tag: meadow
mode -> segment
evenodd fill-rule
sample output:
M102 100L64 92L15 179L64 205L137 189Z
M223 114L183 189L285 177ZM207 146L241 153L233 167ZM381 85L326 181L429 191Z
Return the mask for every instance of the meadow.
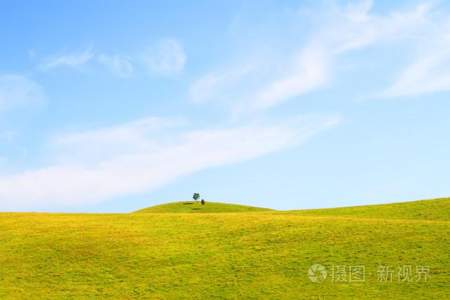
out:
M0 213L0 299L450 299L450 198L383 205L300 211L284 211L208 202L204 206L189 201L172 203L125 214L80 214ZM309 269L314 265L321 265L324 269Z

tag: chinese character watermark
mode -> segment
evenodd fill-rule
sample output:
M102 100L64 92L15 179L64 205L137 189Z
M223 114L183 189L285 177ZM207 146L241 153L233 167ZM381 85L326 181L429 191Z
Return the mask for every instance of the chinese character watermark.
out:
M425 282L429 281L430 277L430 270L429 266L418 265L414 267L411 265L403 265L397 267L397 272L394 271L394 267L385 265L381 265L383 266L378 266L377 272L378 278L378 282L393 282L395 277L397 282L401 283L414 282Z
M318 283L323 283L328 277L331 283L360 283L365 282L367 277L366 274L376 274L378 283L393 283L428 282L430 279L430 266L417 265L415 266L409 264L396 266L388 265L379 265L374 272L366 273L366 265L346 265L342 264L336 265L330 265L326 266L321 264L313 264L308 270L308 276L311 282Z

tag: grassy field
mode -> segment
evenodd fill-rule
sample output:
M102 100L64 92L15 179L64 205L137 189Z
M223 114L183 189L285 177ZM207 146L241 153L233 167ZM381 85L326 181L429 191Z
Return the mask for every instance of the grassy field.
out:
M198 204L173 203L128 214L60 214L0 213L0 299L276 299L450 299L450 198L379 206L283 212L214 203L208 203L203 207ZM313 264L322 264L328 274L313 272L308 275L308 271Z

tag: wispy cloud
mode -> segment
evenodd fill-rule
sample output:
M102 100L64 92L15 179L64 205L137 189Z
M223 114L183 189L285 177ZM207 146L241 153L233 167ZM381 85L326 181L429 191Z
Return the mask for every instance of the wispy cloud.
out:
M362 49L374 45L381 43L396 42L416 39L427 24L429 15L433 7L426 3L422 3L411 8L389 12L383 15L379 15L372 12L373 5L373 1L359 1L351 4L334 12L333 16L325 28L322 29L320 33L322 39L327 40L329 44L334 46L332 49L333 53L339 54L354 50Z
M380 96L389 98L421 95L435 92L450 91L450 53L447 48L443 51L434 51L428 54L427 56L419 57L418 60L410 65L404 70L400 74L393 84L380 94Z
M225 67L222 66L199 77L191 83L189 94L192 101L198 103L217 101L227 101L233 111L252 111L265 110L293 99L301 99L302 97L331 85L337 73L336 66L343 57L352 52L387 44L396 45L400 40L410 44L410 49L414 49L421 40L429 31L429 18L433 11L433 6L426 4L420 4L412 8L392 11L382 15L373 12L373 1L359 1L319 12L315 11L304 14L302 22L309 17L319 26L310 26L314 29L305 36L309 37L299 42L297 38L283 40L281 46L279 36L271 36L262 31L264 45L258 48L267 49L257 53L253 52ZM293 19L286 23L280 22L280 27L291 26L297 22ZM251 68L243 67L242 61L251 61ZM446 85L445 75L439 85ZM285 32L291 28L283 28ZM237 52L246 53L242 49ZM260 57L253 60L252 56ZM280 48L284 53L278 53ZM257 51L258 47L251 47Z
M161 75L174 75L178 74L182 72L185 66L187 58L186 54L182 45L179 41L175 39L170 38L168 39L164 39L160 41L155 45L147 49L147 51L143 54L142 58L144 63L148 69L151 73L155 73Z
M392 84L378 95L380 97L391 98L415 96L439 92L450 91L450 23L448 19L442 20L435 20L432 27L436 30L428 30L425 34L420 37L412 62L399 72Z
M79 68L85 65L94 59L95 55L91 47L80 52L76 52L58 55L53 56L46 58L40 65L41 70L49 70L62 67Z
M99 54L97 57L98 62L103 65L114 74L120 77L130 77L134 71L134 67L130 59L127 57L119 55L115 55Z
M27 107L31 106L45 102L46 96L43 88L39 84L32 80L22 75L14 74L7 74L3 75L0 75L0 112L3 111L19 107Z
M267 109L290 99L306 94L326 85L329 79L331 70L331 56L320 43L311 42L306 46L296 50L292 53L287 54L283 57L277 56L252 59L242 59L234 65L230 65L203 75L192 82L189 88L189 97L194 103L223 102L229 104L234 112L253 112Z
M229 96L230 91L238 85L241 81L245 81L254 71L256 66L253 64L247 64L249 65L240 66L240 68L233 68L225 70L219 70L206 74L192 82L189 88L189 96L192 101L196 103L206 103L210 101L216 101L222 98Z
M341 41L334 48L338 54L360 49L382 43L391 45L393 52L398 51L406 52L403 55L411 57L411 62L401 71L392 71L397 74L392 84L380 92L369 96L369 98L392 98L414 96L430 93L450 90L450 29L449 15L443 11L439 11L439 7L434 2L423 2L409 9L391 12L386 15L376 15L371 13L372 1L363 1L354 9L347 11L346 15L349 23L342 22L335 24L328 34L338 37ZM402 50L397 49L400 44ZM387 74L387 78L393 75Z
M301 51L298 55L292 62L290 69L284 74L270 82L255 93L255 98L251 100L253 108L260 109L265 109L276 105L291 98L305 94L326 84L329 76L330 70L329 62L330 58L321 45L311 45Z
M255 123L234 127L225 127L214 129L184 129L170 133L164 130L169 127L178 126L178 121L163 120L151 118L101 129L60 136L51 142L51 147L56 147L59 160L53 164L37 169L24 170L18 174L0 177L0 209L5 210L19 210L25 208L44 208L51 205L66 206L99 202L119 196L151 191L171 182L175 179L208 168L240 162L258 157L302 143L315 134L338 123L340 118L332 117L310 117L275 123Z
M187 58L186 54L182 45L178 40L171 38L167 38L159 41L140 53L135 55L111 54L96 51L92 48L88 48L82 51L76 52L71 52L58 55L54 55L46 58L39 64L39 68L44 71L48 71L62 68L66 68L79 70L86 66L97 67L104 67L114 75L125 78L130 76L135 73L136 69L140 65L152 74L160 76L170 76L180 74L183 70L185 66Z

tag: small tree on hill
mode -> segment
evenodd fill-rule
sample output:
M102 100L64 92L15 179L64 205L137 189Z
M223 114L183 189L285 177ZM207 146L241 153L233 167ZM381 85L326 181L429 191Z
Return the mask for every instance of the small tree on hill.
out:
M194 193L193 195L193 199L196 201L200 198L200 194L198 193Z

